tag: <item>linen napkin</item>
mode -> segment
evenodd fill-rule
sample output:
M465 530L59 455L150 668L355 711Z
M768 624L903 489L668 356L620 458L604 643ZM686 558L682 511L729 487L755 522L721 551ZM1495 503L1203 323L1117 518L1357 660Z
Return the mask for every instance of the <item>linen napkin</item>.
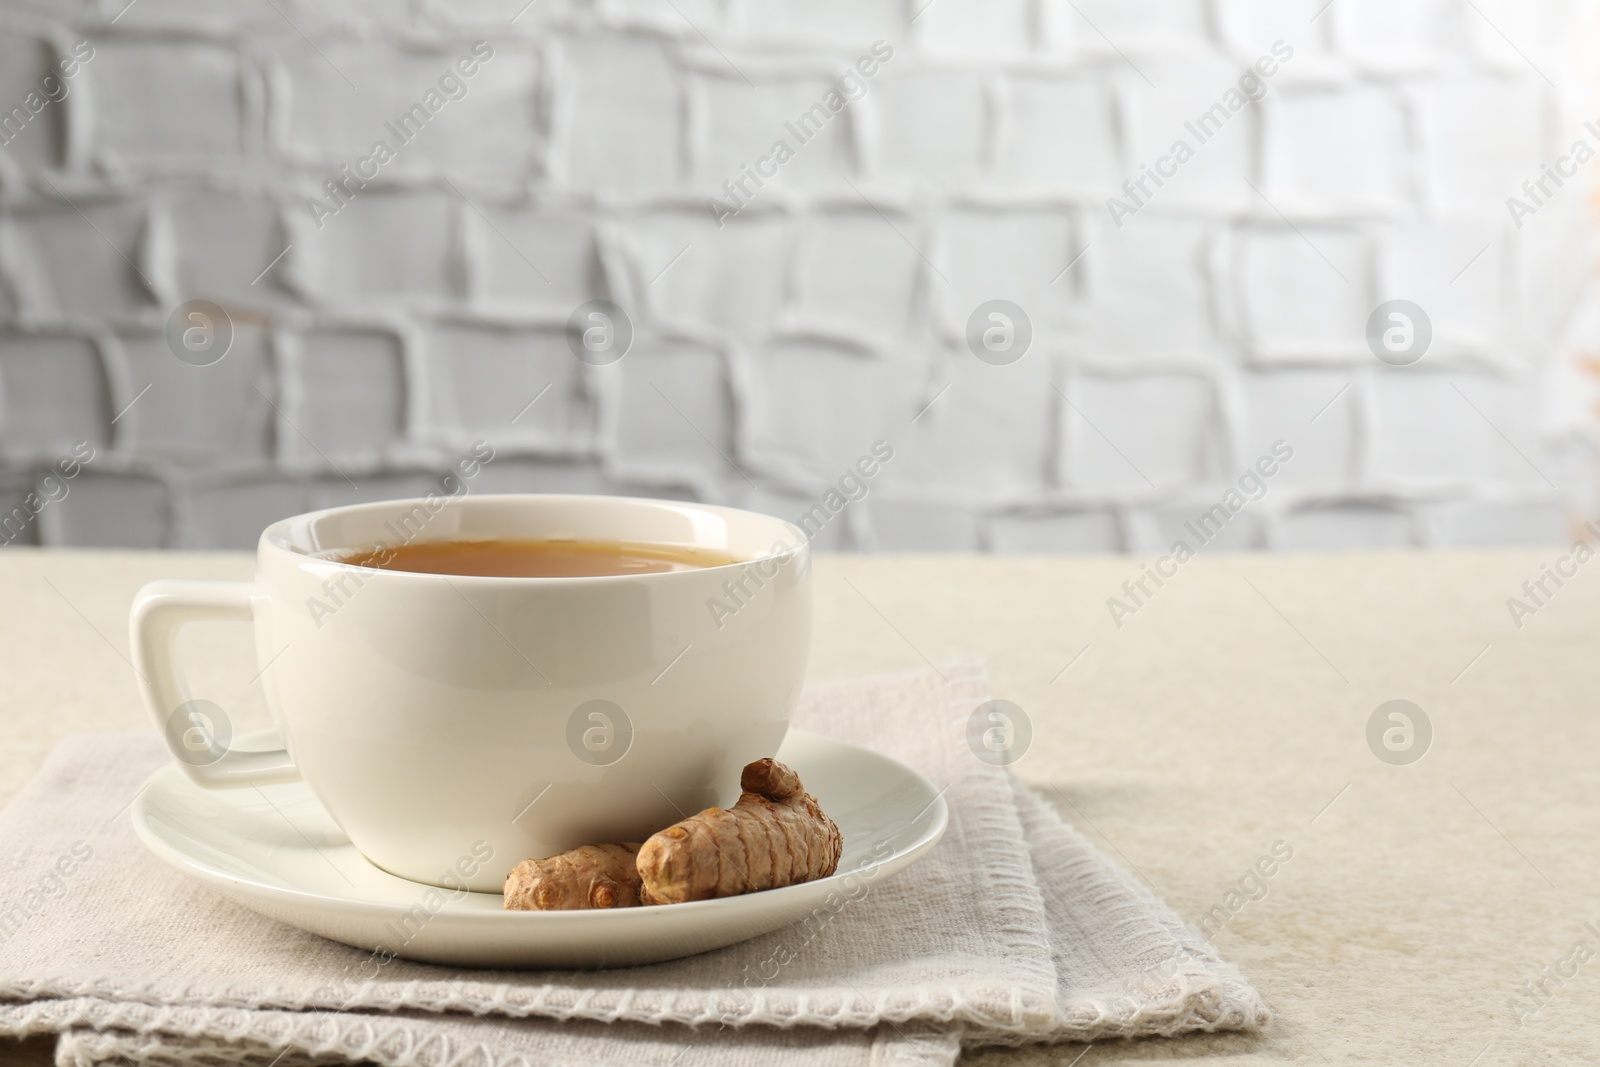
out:
M0 993L0 1034L60 1032L62 1062L90 1064L129 1054L159 1063L317 1062L317 1057L425 1067L549 1063L675 1067L857 1063L948 1066L964 1045L1029 1043L1260 1027L1269 1017L1260 995L1186 924L1057 817L1047 804L967 748L966 719L989 695L981 663L961 660L926 670L817 687L804 694L794 725L872 747L910 764L945 791L952 820L942 843L905 872L881 882L822 926L792 927L708 954L647 967L595 972L471 971L392 960L373 979L353 979L368 954L274 922L223 899L144 853L123 812L147 775L167 757L155 738L142 735L84 736L63 741L35 780L0 817L0 854L12 860L0 876ZM92 852L65 881L51 875L63 857Z

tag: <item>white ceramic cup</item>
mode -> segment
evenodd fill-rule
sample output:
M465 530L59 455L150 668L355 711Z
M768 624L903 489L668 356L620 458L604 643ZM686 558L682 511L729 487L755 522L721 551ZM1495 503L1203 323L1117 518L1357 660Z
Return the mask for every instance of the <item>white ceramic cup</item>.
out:
M804 533L782 520L735 509L632 498L546 495L479 496L371 503L311 513L274 523L260 537L254 583L158 580L140 590L130 614L132 645L146 703L184 772L201 787L224 788L304 779L363 856L389 872L421 882L496 893L515 864L589 843L637 840L692 813L737 799L740 768L779 749L802 684L811 638L810 554ZM623 541L713 549L740 563L663 573L556 578L449 576L353 566L336 558L353 550L415 542L483 539ZM176 631L195 620L251 620L268 704L286 747L269 753L231 750L226 732L191 699L172 658Z

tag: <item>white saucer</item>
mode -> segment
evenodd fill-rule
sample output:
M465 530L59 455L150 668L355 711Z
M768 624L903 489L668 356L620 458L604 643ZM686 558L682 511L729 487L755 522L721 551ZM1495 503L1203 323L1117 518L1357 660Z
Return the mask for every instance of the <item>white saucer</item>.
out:
M450 893L388 874L363 858L303 783L209 791L194 785L171 763L157 771L131 808L137 835L158 857L260 914L349 945L431 963L506 968L588 968L626 966L669 960L729 945L801 920L835 892L859 892L858 879L876 880L902 870L933 847L946 829L948 814L943 796L922 776L892 759L848 743L791 730L777 756L792 767L842 830L844 847L839 875L802 885L711 901L607 911L507 912L498 894Z

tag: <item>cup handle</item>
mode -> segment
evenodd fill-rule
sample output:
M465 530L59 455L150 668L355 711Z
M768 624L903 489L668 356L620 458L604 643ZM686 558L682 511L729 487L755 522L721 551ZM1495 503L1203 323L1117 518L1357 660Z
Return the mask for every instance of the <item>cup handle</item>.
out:
M300 777L286 749L246 753L229 750L225 738L220 745L215 723L202 723L192 712L184 713L188 688L174 667L174 640L180 627L194 621L253 621L256 585L246 582L159 580L147 584L136 594L129 619L133 661L141 676L144 702L179 766L195 784L210 789L294 781ZM198 727L206 745L196 748L185 743Z

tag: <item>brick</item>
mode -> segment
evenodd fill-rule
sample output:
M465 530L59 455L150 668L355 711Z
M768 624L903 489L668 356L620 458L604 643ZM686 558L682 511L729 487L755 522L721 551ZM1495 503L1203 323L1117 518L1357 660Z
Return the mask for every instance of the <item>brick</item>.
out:
M1242 65L1208 54L1166 51L1138 60L1151 82L1136 76L1126 81L1128 154L1115 177L1113 195L1142 214L1150 204L1164 211L1176 209L1239 210L1248 207L1252 194L1244 179L1254 180L1261 117L1260 104L1247 104L1235 113L1227 105L1232 90L1238 91ZM1262 80L1256 95L1264 91L1268 97L1279 91L1285 76L1280 69L1272 78ZM1144 182L1130 191L1123 183Z
M1090 489L1125 490L1146 494L1153 487L1184 485L1231 473L1221 469L1222 451L1214 391L1209 382L1197 376L1153 373L1131 378L1081 376L1066 391L1073 405L1064 407L1066 453L1074 485ZM1148 417L1153 411L1162 413L1159 419Z
M303 239L307 247L295 252L314 263L315 290L330 297L421 295L446 295L460 287L450 265L452 241L456 231L457 198L448 194L391 192L369 189L352 198L336 215L325 218L321 230L311 230Z
M1033 48L1033 3L1029 0L991 0L983 5L942 3L935 0L913 0L913 11L917 12L915 30L919 50L935 55L947 54L969 59L975 57L1013 57L1027 55Z
M283 303L288 296L278 284L285 260L273 263L291 241L272 201L259 194L207 189L185 189L171 197L169 212L173 227L174 273L182 299L206 298L228 305L258 306Z
M592 433L593 413L581 394L580 363L569 348L561 329L530 330L445 323L432 328L427 335L428 402L432 407L432 422L454 438L483 439L493 443L514 441L567 442Z
M1558 500L1543 501L1467 502L1440 505L1436 510L1436 524L1440 533L1440 547L1461 548L1491 548L1542 545L1570 544L1574 536L1569 524L1569 509ZM1583 533L1584 540L1592 539Z
M1101 215L1093 216L1090 250L1070 274L1055 284L1066 288L1082 276L1090 291L1086 304L1089 337L1096 352L1137 354L1214 353L1223 347L1216 330L1214 285L1209 264L1219 240L1215 226L1206 221L1147 214L1127 223L1119 230Z
M742 477L729 464L736 461L734 435L735 417L722 357L713 351L697 345L642 339L616 368L616 408L608 423L616 463L630 472L675 472L704 470L724 479Z
M917 252L874 211L866 209L816 213L803 220L794 272L796 297L785 309L786 321L822 324L864 343L889 345L904 337L912 316L914 295L921 262Z
M263 529L280 519L312 510L312 486L309 482L268 475L256 479L203 486L189 496L184 511L188 524L179 533L179 547L239 550L254 550Z
M8 453L50 459L70 452L77 441L85 441L100 449L110 444L112 409L109 383L96 347L87 339L65 336L0 333L0 409L4 416L0 426L0 443Z
M875 165L880 174L913 183L933 183L947 188L977 181L984 163L989 116L982 76L976 72L922 68L891 68L876 75L871 88L869 105L875 116Z
M1282 211L1292 214L1297 210L1396 209L1406 203L1409 148L1405 119L1396 96L1385 88L1344 86L1334 91L1289 90L1269 96L1264 103L1264 192Z
M169 530L171 510L167 486L158 479L127 473L105 474L85 470L69 482L67 495L46 507L38 516L42 543L53 546L154 549L170 547Z
M106 12L99 10L99 0L44 0L44 2L30 5L34 10L41 12L49 12L60 18L78 18L99 14L114 15L116 11Z
M1274 42L1282 40L1296 51L1293 61L1298 76L1306 72L1308 67L1328 64L1326 35L1327 29L1317 14L1327 0L1219 0L1214 17L1221 42L1235 52L1252 58L1269 52Z
M1379 300L1405 298L1421 306L1429 317L1434 335L1427 355L1438 356L1467 352L1493 357L1501 356L1511 347L1514 329L1510 299L1506 286L1509 252L1499 220L1476 218L1418 222L1392 228L1385 233L1382 245Z
M772 516L797 525L821 499L824 491L820 486L817 495L762 486L755 489L741 480L731 486L733 493L730 503L741 508ZM813 520L803 530L807 533L812 550L818 552L848 551L856 547L855 525L857 521L855 509L862 505L851 503L820 526Z
M50 332L0 337L0 505L65 436L115 437L137 466L100 468L106 503L76 512L116 536L111 508L128 508L132 543L251 546L265 522L309 507L418 492L441 451L480 437L501 446L499 488L637 492L771 506L791 520L877 438L897 448L867 499L831 521L821 540L837 548L1161 549L1187 516L1279 438L1296 447L1265 500L1232 523L1214 547L1549 543L1563 515L1558 495L1516 450L1565 486L1585 476L1555 429L1589 425L1587 391L1544 373L1507 383L1451 356L1481 353L1520 375L1542 353L1586 344L1572 322L1592 283L1592 219L1577 180L1517 229L1504 201L1586 131L1494 26L1554 76L1555 22L1503 0L1417 0L1400 11L1371 0L1312 0L1040 0L1035 4L735 4L465 0L360 0L331 12L242 0L225 11L191 0L139 0L80 76L92 165L203 172L206 181L128 178L137 203L62 182L92 226L29 174L61 162L62 122L80 101L51 106L0 158L23 182L0 223L0 318L72 316L74 333L111 332L115 395L90 342ZM451 102L380 180L316 230L300 189L355 153L481 29L498 51L464 100ZM770 146L769 125L820 98L832 70L883 38L898 50L867 90L786 168L780 183L719 229L701 201ZM1243 110L1118 230L1103 205L1279 37L1296 47L1261 105ZM243 324L234 353L210 369L171 358L158 331L172 295L217 299ZM568 354L558 325L573 306L602 295L628 304L640 336L622 365L590 371ZM1393 295L1423 303L1436 328L1431 358L1402 371L1371 362L1363 331L1374 301ZM958 336L975 305L998 296L1024 305L1035 325L1034 349L1017 365L991 368L967 354ZM0 40L0 94L22 94L47 56L38 38L17 30ZM283 320L289 343L268 357L259 320L303 300L351 309L359 318ZM1053 362L1077 404L1158 484L1155 494L1050 387ZM265 117L289 171L228 173L259 147ZM184 465L177 532L154 521L167 492L150 472ZM67 28L103 26L118 7L46 5ZM346 483L253 390L258 383L356 484ZM441 168L456 174L487 220L446 187L412 179ZM295 226L292 254L251 285L287 242L281 205ZM358 94L306 43L296 24L362 87ZM109 416L146 383L152 388L108 431ZM1220 383L1172 368L1217 365ZM737 458L759 490L716 453ZM843 178L867 191L889 226Z
M440 484L446 473L447 464L441 464L436 472L406 471L363 475L355 487L340 478L321 478L309 484L311 509L320 509L383 501L420 498L431 491L444 493L461 484L470 484L475 490L477 482Z
M1587 306L1593 281L1592 212L1588 198L1573 190L1571 194L1549 202L1515 234L1515 271L1511 285L1515 294L1516 318L1525 339L1524 345L1534 352L1550 351L1560 344L1575 309Z
M749 339L764 335L770 330L783 294L786 255L791 236L789 222L777 215L748 212L727 221L720 231L707 211L658 213L640 218L626 235L630 269L646 304L655 316L709 325Z
M746 201L770 200L778 190L808 189L826 185L847 189L840 178L853 170L850 131L860 105L835 89L829 80L812 77L759 82L753 88L738 77L697 76L694 90L706 103L706 131L696 156L690 181L708 195L735 207ZM759 187L747 175L753 173L765 184ZM839 109L836 113L827 105L830 95ZM779 160L786 151L793 156L786 163ZM767 177L760 172L777 170L775 176Z
M38 276L46 313L95 316L126 314L151 307L153 301L136 264L140 262L139 245L144 223L144 210L141 204L119 201L94 202L75 196L76 210L70 204L48 204L14 216L24 273Z
M1056 48L1107 54L1122 62L1117 50L1193 48L1196 42L1206 42L1210 35L1207 17L1201 0L1041 0L1042 18L1050 44ZM1143 68L1148 57L1140 54L1136 60Z
M569 459L521 457L510 455L497 455L494 461L483 469L474 481L474 492L489 493L562 493L585 494L667 495L656 490L643 494L636 486L631 493L609 478L596 460L584 458Z
M1571 40L1566 29L1575 22L1563 5L1528 4L1513 0L1474 0L1475 10L1464 15L1470 42L1480 56L1508 70L1525 71L1530 63L1545 71L1558 72L1562 69L1562 46Z
M1555 474L1551 458L1544 450L1537 421L1541 410L1537 383L1518 384L1439 373L1377 374L1373 384L1371 445L1373 469L1398 482L1431 484L1494 479L1531 486L1545 486L1540 470Z
M877 496L870 496L863 501L867 508L875 545L892 551L927 552L974 552L980 548L977 514L971 510L933 502L885 499Z
M1328 504L1300 507L1289 513L1283 521L1280 548L1293 551L1350 551L1417 547L1417 536L1414 522L1406 512L1392 507L1353 502L1344 504Z
M600 0L592 0L593 9L602 20L611 25L647 26L687 36L694 35L696 27L708 34L720 29L725 30L725 5L719 0Z
M770 0L762 3L746 6L743 27L752 36L777 39L789 44L797 40L819 41L864 48L879 38L896 43L905 39L908 14L905 5L894 0Z
M95 148L113 157L135 163L209 160L239 156L246 148L241 70L238 54L234 49L200 42L160 40L102 40L96 44L96 56L83 69L95 92Z
M1412 69L1435 65L1452 49L1462 17L1477 18L1468 10L1450 0L1416 0L1402 5L1382 0L1341 0L1337 7L1328 12L1339 50L1352 61L1370 69Z
M683 123L682 91L676 71L659 42L596 37L564 42L563 69L571 112L561 150L565 185L604 193L676 186L681 170Z
M351 330L323 330L299 336L297 402L283 409L295 426L281 426L278 431L282 449L292 461L318 466L348 460L373 460L401 437L405 428L406 381L399 341L390 334Z
M63 80L55 71L56 55L46 42L33 37L7 34L0 37L0 124L0 145L12 161L26 168L60 166L64 149L64 102L77 86L81 71L73 79ZM47 85L43 80L48 71L53 77Z
M509 29L526 33L537 32L543 25L572 19L582 5L578 0L537 0L536 4L527 0L427 0L423 7L429 21L437 25L469 27L504 33ZM672 9L658 0L652 0L654 6Z
M993 518L991 535L993 550L998 553L1059 553L1063 552L1108 553L1121 552L1125 548L1117 516L1109 510L1082 510L1056 513L1035 514L1031 513L1004 514Z
M996 502L1032 498L1051 483L1054 409L1060 398L1051 386L1051 361L1042 353L1031 351L1016 363L1003 366L986 365L964 349L950 357L949 388L934 400L931 394L915 396L905 415L881 434L896 450L895 459L884 465L881 479L903 496L908 486L920 497L955 496Z
M1104 196L1124 178L1119 171L1112 89L1107 82L1088 77L1016 76L1007 82L1010 99L1009 128L999 154L997 174L1010 184L1047 190L1059 196L1064 190Z
M904 362L867 357L821 344L792 342L776 343L758 354L756 393L748 418L750 455L787 463L799 462L821 477L830 477L853 462L877 440L903 436L901 428L911 412L912 384Z
M1533 75L1525 76L1520 73L1497 77L1453 73L1417 87L1419 120L1426 131L1426 174L1432 196L1445 208L1505 211L1505 198L1522 194L1522 182L1539 179L1545 157L1546 94L1544 84ZM1569 137L1557 141L1562 152L1570 149ZM1582 129L1561 130L1578 138Z
M1136 550L1164 553L1180 540L1196 552L1228 552L1256 550L1262 547L1262 502L1252 500L1248 490L1239 490L1248 502L1219 525L1217 513L1213 509L1224 502L1228 489L1237 487L1235 482L1215 485L1209 495L1197 491L1185 494L1181 501L1154 507L1148 513L1155 539L1153 543L1136 546Z
M17 290L21 287L13 286L7 276L8 249L15 247L15 230L9 224L9 219L0 216L0 321L9 321L15 319L23 310L23 293Z
M113 17L119 30L172 31L189 34L199 30L228 34L243 33L255 37L291 37L302 41L295 29L296 24L311 29L303 9L291 13L296 20L293 24L286 19L282 9L271 0L238 0L222 7L207 0L137 0L136 4L123 0L111 5L96 4L89 0L82 5L91 9L90 15L106 15L108 24Z
M1359 389L1354 386L1352 375L1336 370L1284 369L1249 373L1242 382L1243 422L1236 462L1252 466L1280 440L1294 450L1292 458L1281 463L1269 481L1270 485L1345 485L1356 474Z
M35 507L49 507L44 501L49 499L39 492L39 480L33 471L22 469L0 470L0 547L19 546L36 546L41 542ZM59 495L60 489L53 489Z
M1255 353L1274 358L1337 358L1355 361L1374 359L1365 342L1365 323L1372 309L1368 304L1370 268L1368 243L1362 235L1342 228L1299 224L1299 230L1269 226L1247 229L1238 236L1236 279L1247 342Z
M1083 236L1070 213L1062 210L997 210L956 210L943 217L937 264L949 281L937 287L944 292L944 312L950 328L964 332L968 318L981 303L996 298L1013 301L1027 313L1034 328L1034 346L1045 347L1071 323L1075 305L1071 281L1062 272L1082 250ZM914 242L919 238L917 231L900 224Z
M302 15L297 21L308 30L321 24L332 30L336 28L370 32L374 30L382 31L408 27L415 21L420 21L423 10L427 7L430 15L437 11L437 5L430 7L427 0L349 0L332 10L313 8ZM465 6L469 9L479 6L484 0L471 0ZM505 13L507 18L516 11L512 10Z
M490 301L557 306L565 310L604 295L593 220L581 214L550 209L498 206L475 199L474 203L488 219L487 232L483 237L484 294Z
M374 42L323 45L322 55L284 41L279 56L290 77L287 146L296 156L327 167L326 177L338 179L337 167L348 164L360 178L375 172L384 179L415 172L441 170L489 181L528 174L537 161L541 125L537 111L538 66L530 46L503 40L487 44L494 52L486 61L467 40L452 48L404 49ZM358 161L372 155L379 140L395 154L393 160L358 167ZM474 72L464 76L457 63ZM411 109L422 106L422 119Z
M267 399L273 393L270 359L263 329L243 321L235 321L233 343L225 356L209 366L197 367L178 359L167 345L165 333L127 335L120 339L134 393L147 389L118 421L131 436L135 454L193 466L240 464L265 465L271 461L275 414Z

